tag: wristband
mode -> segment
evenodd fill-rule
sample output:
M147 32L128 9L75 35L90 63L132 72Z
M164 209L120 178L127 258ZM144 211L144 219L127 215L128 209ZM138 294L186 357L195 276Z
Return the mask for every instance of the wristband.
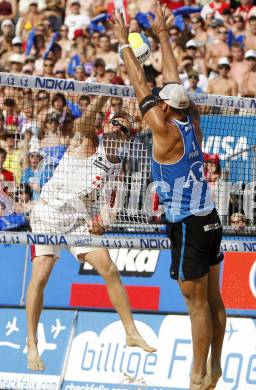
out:
M129 44L124 44L119 47L119 51L121 51L125 48L131 48L131 45Z

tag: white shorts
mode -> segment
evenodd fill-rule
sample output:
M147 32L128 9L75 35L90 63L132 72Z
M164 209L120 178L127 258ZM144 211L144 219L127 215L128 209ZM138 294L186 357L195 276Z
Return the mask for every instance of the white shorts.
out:
M56 213L54 208L51 208L49 205L37 204L32 211L30 219L30 225L33 233L63 234L64 233L89 236L88 226L85 219L81 218L74 223L71 215ZM100 248L85 246L69 246L63 247L56 245L31 245L31 254L32 260L36 257L40 256L53 255L56 261L60 256L60 250L64 248L68 249L79 262L78 255L84 254L95 251Z

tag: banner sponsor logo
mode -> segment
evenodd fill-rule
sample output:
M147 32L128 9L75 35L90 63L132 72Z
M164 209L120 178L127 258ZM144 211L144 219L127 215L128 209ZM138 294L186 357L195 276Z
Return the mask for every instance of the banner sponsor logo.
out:
M100 92L102 87L101 88L101 84L94 84L96 85L91 84L89 85L87 85L83 86L82 91L83 92L91 93Z
M140 246L143 250L143 248L152 249L171 249L171 244L169 239L167 238L160 239L150 238L141 238L140 241Z
M232 158L232 160L242 159L243 160L247 160L249 154L245 151L248 147L248 142L247 137L243 136L240 137L230 136L231 135L223 136L210 135L203 140L203 148L204 152L218 154L220 159L224 160L228 157L234 154L237 155Z
M46 78L36 77L35 82L35 88L41 88L57 90L64 91L74 91L75 89L75 85L73 81L67 80L48 78Z
M115 321L112 314L80 313L76 336L72 344L64 385L80 383L89 384L94 383L97 378L97 385L101 383L107 386L111 383L121 384L126 374L134 380L130 383L134 386L137 380L141 380L147 388L185 389L189 388L189 382L192 360L192 346L190 322L188 316L135 316L136 324L140 332L150 344L157 347L157 353L147 354L139 349L127 347L124 342L125 335L120 321ZM249 341L255 339L256 332L253 320L229 318L227 322L222 359L223 376L218 383L218 390L245 389L249 390L254 388L256 383L255 370L255 344Z
M37 234L36 235L32 234L27 234L27 244L34 244L38 245L42 244L47 245L68 245L67 242L67 241L64 235L57 236L57 235Z
M109 251L113 262L115 263L120 273L124 276L140 276L147 277L153 275L156 269L158 262L160 251L158 250L147 250L125 249L110 249ZM79 274L97 274L97 272L87 263L81 264Z

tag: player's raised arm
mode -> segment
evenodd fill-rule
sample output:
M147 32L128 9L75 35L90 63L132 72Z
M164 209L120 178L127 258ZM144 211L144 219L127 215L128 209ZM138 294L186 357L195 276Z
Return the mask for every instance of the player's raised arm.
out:
M152 28L156 35L159 37L163 60L162 65L162 71L165 83L174 82L181 83L179 75L177 62L175 57L170 43L170 39L168 31L173 20L173 15L168 13L168 11L165 5L161 6L159 2L156 2L154 9L155 18L150 19Z
M144 72L133 52L128 41L129 32L124 20L123 15L117 11L114 20L114 29L116 37L120 44L119 50L121 50L126 70L131 83L134 88L139 104L141 112L149 126L155 134L165 135L166 129L164 117L164 113L161 108L157 105L156 100L146 82Z
M74 130L80 133L81 135L86 136L86 134L91 134L95 133L95 122L97 113L101 111L109 98L110 97L100 95L100 96L95 97L88 106L86 111L81 117L76 120L74 126Z

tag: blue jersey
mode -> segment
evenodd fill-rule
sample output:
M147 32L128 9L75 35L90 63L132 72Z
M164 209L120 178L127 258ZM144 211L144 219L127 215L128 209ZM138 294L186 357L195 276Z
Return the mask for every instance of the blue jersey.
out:
M204 176L203 157L201 148L197 140L193 123L191 117L187 116L187 122L181 122L177 120L171 120L178 128L183 139L184 153L182 157L175 163L166 164L158 163L152 156L152 174L156 187L159 198L161 204L165 206L165 213L166 217L169 222L177 222L192 215L206 215L212 211L214 207L214 203L211 197L209 186Z

